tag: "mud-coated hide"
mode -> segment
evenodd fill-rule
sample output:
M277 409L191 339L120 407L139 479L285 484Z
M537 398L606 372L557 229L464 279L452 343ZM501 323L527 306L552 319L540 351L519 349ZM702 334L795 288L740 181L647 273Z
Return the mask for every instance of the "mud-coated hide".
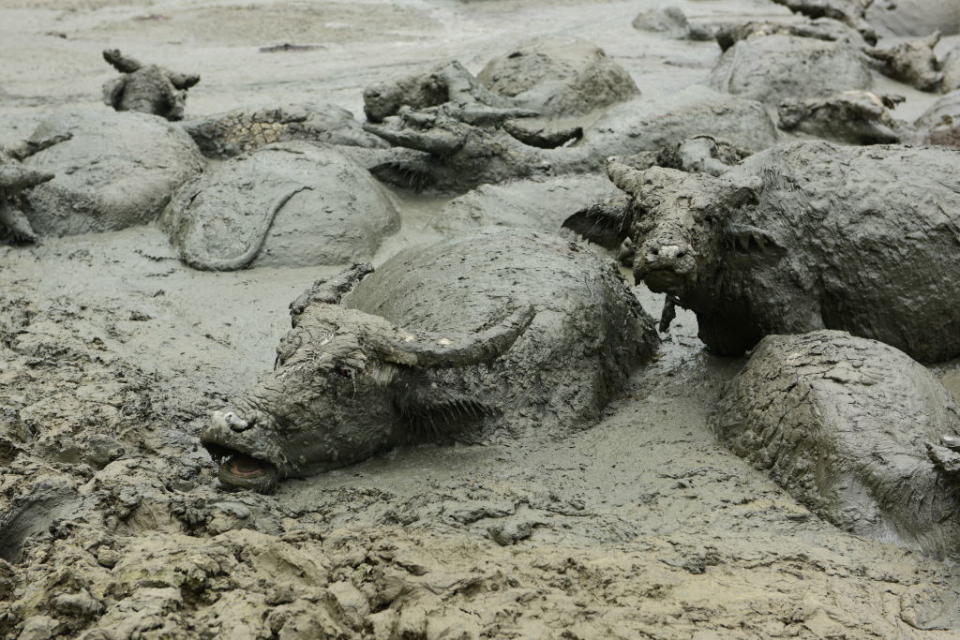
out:
M950 394L929 371L893 347L837 331L820 331L795 336L770 335L760 343L746 367L728 386L712 420L719 439L735 452L769 473L775 481L816 514L849 532L943 557L960 554L960 477L953 466L960 456L940 445L942 436L960 436L960 414Z

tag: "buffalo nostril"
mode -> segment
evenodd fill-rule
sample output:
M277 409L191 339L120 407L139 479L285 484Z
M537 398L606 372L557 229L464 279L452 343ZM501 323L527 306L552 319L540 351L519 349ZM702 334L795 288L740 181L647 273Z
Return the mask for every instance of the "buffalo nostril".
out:
M677 259L682 253L681 246L674 244L669 245L662 245L657 248L656 255L663 260L670 261Z
M687 255L687 251L681 249L681 250L678 251L676 255L677 258L682 258Z
M659 254L659 249L655 247L653 247L648 250L649 255L656 256Z
M224 420L231 430L238 432L242 432L248 429L253 425L252 421L245 420L232 412L229 412L224 415Z

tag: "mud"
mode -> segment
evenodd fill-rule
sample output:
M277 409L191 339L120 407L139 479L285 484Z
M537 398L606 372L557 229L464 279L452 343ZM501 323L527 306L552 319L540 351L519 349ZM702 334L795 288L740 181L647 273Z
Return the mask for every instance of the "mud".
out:
M706 424L721 387L744 363L705 354L692 315L680 309L657 360L638 373L593 428L549 443L517 439L493 446L408 446L336 472L284 483L273 497L218 490L215 466L198 441L208 415L251 384L275 360L274 346L290 325L286 306L314 281L340 268L267 267L235 273L198 272L181 264L163 232L149 224L104 233L42 238L37 247L0 246L0 507L4 522L18 520L0 563L0 636L7 638L308 638L326 634L347 638L534 637L709 639L718 638L954 638L959 577L955 565L843 532L815 516L767 477L721 446ZM706 79L719 54L716 45L639 32L629 25L639 11L656 8L654 1L540 1L289 3L75 0L64 2L0 0L0 46L3 56L0 145L27 138L38 122L60 107L103 109L98 88L115 74L99 58L108 46L204 76L190 92L187 117L200 118L241 108L329 101L361 117L363 87L455 58L477 73L489 56L538 34L571 35L597 43L634 78L644 96L659 101ZM373 256L378 266L399 249L437 238L429 222L448 200L396 192L403 225ZM761 0L678 2L692 23L796 19L784 8ZM935 99L877 75L878 90L909 96L893 115L912 121ZM265 54L259 48L289 41L318 46L306 52ZM638 286L637 294L650 315L659 315L664 299ZM955 364L935 370L958 390Z

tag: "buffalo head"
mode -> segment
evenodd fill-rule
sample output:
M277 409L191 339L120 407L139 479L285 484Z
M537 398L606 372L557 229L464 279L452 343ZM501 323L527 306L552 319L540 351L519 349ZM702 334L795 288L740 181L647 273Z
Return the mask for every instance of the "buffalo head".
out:
M605 246L613 247L629 237L635 248L633 263L635 279L644 281L652 291L668 293L682 300L697 291L706 274L710 274L718 263L726 241L732 238L731 211L756 202L758 183L744 184L723 178L655 166L644 170L637 170L612 159L608 164L608 176L627 196L579 211L565 221L565 226Z
M263 375L255 386L226 409L215 413L200 439L214 457L222 461L219 478L227 485L269 490L282 478L310 475L359 461L404 439L405 432L422 416L441 406L448 415L477 413L479 403L431 388L425 370L437 367L458 367L492 360L507 351L532 321L533 311L530 307L519 309L483 331L458 334L412 333L399 328L383 318L337 305L314 302L294 316L294 328L281 339L273 372Z

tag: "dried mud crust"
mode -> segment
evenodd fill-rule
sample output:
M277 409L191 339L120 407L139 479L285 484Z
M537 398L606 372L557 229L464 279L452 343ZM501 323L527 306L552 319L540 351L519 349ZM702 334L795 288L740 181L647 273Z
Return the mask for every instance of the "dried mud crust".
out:
M721 637L728 638L913 637L910 622L929 605L922 582L931 576L924 570L905 578L893 578L879 565L856 565L832 549L785 550L778 545L757 546L744 558L737 542L721 541L703 548L698 541L682 536L637 541L635 548L609 551L569 546L517 550L453 537L425 540L397 527L370 534L338 530L322 538L299 532L279 537L240 529L206 539L174 534L119 540L83 527L48 551L61 568L57 576L27 574L32 595L44 589L60 591L44 609L24 605L24 629L77 631L84 638L481 638L660 638ZM810 588L809 595L786 602L779 590L798 581ZM707 585L719 576L733 595L722 605ZM858 572L862 587L841 594L832 590ZM923 637L948 637L932 630Z
M451 475L397 468L385 459L320 483L299 482L274 497L215 491L212 465L196 450L196 419L221 399L200 380L166 377L141 370L121 356L130 321L116 310L55 300L39 305L19 295L5 295L0 306L0 380L0 405L4 406L0 443L0 521L18 520L24 535L0 553L0 637L7 638L381 638L710 638L842 637L859 638L950 638L952 584L960 584L950 566L842 534L817 521L771 486L753 481L715 455L715 443L694 441L679 458L674 428L650 427L636 448L664 462L626 485L645 490L633 497L614 491L584 491L605 464L558 472L569 462L548 449L489 454L482 448L463 449ZM635 383L660 389L652 406L675 407L674 391L656 386L660 378L701 386L704 360L686 364L668 356ZM587 462L599 454L604 437L623 444L644 413L628 404L616 408L607 426L575 444ZM638 457L621 446L612 467L629 468ZM82 455L70 456L70 442L85 442ZM602 494L626 504L605 505ZM369 483L349 480L370 474Z

